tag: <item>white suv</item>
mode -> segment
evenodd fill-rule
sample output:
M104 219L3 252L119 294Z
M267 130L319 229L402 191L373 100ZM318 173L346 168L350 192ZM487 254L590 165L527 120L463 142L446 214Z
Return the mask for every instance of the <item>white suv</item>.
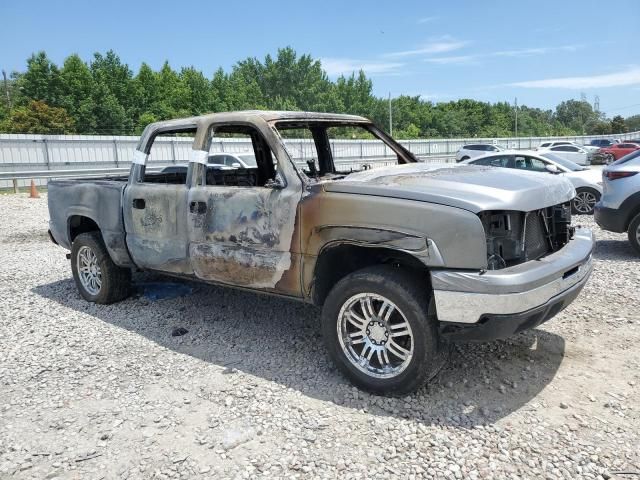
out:
M457 151L456 156L456 162L459 162L467 160L490 153L500 152L505 149L497 145L487 144L469 144L463 146Z

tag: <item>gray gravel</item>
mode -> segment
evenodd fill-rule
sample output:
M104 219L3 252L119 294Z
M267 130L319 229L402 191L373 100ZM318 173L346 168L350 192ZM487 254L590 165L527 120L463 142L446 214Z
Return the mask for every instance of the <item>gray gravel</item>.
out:
M594 228L599 239L594 275L577 301L547 325L506 341L456 346L451 361L430 386L409 397L389 399L358 392L331 367L321 342L317 308L283 300L198 284L184 297L152 301L141 295L112 306L95 306L82 300L75 289L64 250L48 242L46 196L36 201L21 195L0 195L0 461L0 478L307 478L635 478L615 472L640 472L640 293L640 260L633 253L624 236L600 231L588 217L576 221ZM137 282L165 279L137 274Z

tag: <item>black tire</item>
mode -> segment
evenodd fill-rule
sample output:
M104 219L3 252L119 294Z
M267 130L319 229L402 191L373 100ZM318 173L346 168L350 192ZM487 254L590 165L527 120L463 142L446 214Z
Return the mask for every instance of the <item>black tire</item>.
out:
M71 266L74 279L79 292L84 299L90 302L101 304L109 304L120 301L126 298L130 295L131 282L131 269L123 268L116 266L110 257L99 232L90 232L78 235L73 241L71 255ZM95 254L101 273L101 284L97 293L90 292L83 284L80 278L78 268L78 254L82 247L87 247Z
M435 310L430 301L426 279L397 267L382 265L363 269L353 273L340 280L330 292L325 301L322 312L322 328L324 340L330 356L340 371L354 384L360 388L377 394L394 395L401 395L409 393L419 388L436 375L445 363L447 350L439 338ZM410 325L412 333L413 353L404 370L389 378L378 378L357 368L352 362L341 346L338 331L340 311L354 296L363 293L370 293L382 296L394 303Z
M465 156L461 158L459 162L460 162L464 161L469 160L470 157L466 156Z
M632 219L629 225L628 232L628 238L630 243L637 253L640 255L640 212Z
M601 196L597 190L590 188L586 187L576 188L576 197L572 200L571 205L572 214L594 215L594 211L595 203L591 207L588 211L579 211L577 205L580 194L586 195L591 194L595 198L595 202L598 202Z

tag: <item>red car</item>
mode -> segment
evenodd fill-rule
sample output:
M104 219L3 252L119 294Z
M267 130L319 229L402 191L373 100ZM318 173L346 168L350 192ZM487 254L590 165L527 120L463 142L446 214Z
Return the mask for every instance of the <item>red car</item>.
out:
M610 163L636 150L640 150L640 145L636 143L618 143L606 148L602 148L597 152L605 157L606 163Z

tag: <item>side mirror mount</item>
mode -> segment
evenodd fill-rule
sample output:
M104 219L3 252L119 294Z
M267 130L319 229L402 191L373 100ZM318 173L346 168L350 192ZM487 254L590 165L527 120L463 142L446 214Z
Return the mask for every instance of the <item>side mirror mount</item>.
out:
M557 174L561 173L557 166L553 164L547 164L545 167L548 172L553 174Z
M277 173L274 179L270 179L266 182L264 186L267 188L275 189L277 190L286 188L285 187L285 183L281 176Z

